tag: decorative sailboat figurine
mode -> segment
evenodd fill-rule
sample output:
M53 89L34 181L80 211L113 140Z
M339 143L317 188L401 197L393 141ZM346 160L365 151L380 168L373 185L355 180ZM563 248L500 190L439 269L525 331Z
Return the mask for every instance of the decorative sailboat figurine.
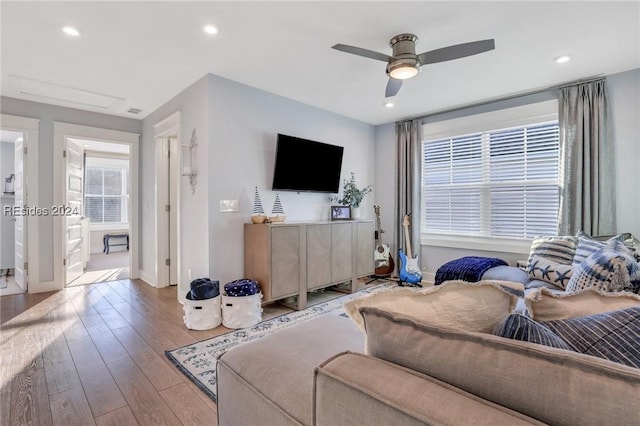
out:
M252 223L256 224L263 223L268 219L264 211L260 197L258 191L257 187L256 185L254 193L253 211L251 217Z
M284 210L283 210L281 202L279 198L279 194L276 194L276 196L272 210L272 216L268 219L272 222L284 222L286 218L284 214Z

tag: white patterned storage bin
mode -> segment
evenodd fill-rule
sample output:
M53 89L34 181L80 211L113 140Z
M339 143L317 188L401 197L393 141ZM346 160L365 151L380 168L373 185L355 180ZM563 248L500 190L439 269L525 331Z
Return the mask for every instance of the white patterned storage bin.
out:
M262 293L258 293L253 295L238 297L233 297L222 295L222 308L223 318L222 322L223 326L231 329L246 328L258 324L262 319L262 309L261 305Z
M222 323L221 306L221 295L209 299L199 300L194 300L186 299L184 302L184 310L185 314L183 318L187 328L194 330L206 330L217 327Z

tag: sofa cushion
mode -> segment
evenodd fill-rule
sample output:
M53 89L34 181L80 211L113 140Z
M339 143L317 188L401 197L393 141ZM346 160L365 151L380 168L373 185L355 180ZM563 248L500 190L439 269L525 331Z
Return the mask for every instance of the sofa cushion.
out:
M516 295L524 295L523 284L498 281L482 281L474 283L462 281L448 281L438 286L421 289L407 288L401 287L377 292L361 298L355 299L346 303L344 309L360 328L364 330L364 324L362 316L359 311L364 306L376 307L394 312L402 312L433 324L464 330L491 332L497 323L514 310L518 299Z
M530 249L529 259L527 263L528 269L532 262L532 258L535 256L543 258L553 262L564 264L571 264L576 250L577 238L573 236L554 236L548 237L538 236L533 239Z
M577 266L566 288L566 292L574 292L591 287L603 291L628 291L637 292L640 288L640 266L628 249L619 240L611 240L606 245L592 254L587 259Z
M496 326L493 332L494 335L516 340L524 341L562 349L571 350L573 349L557 334L543 324L519 313L515 313L508 316Z
M557 263L536 255L532 256L528 270L528 274L531 279L542 280L552 284L556 287L564 290L573 273L573 266L571 265Z
M528 291L525 297L525 303L528 315L537 321L549 321L584 316L623 309L640 305L640 296L626 292L605 293L590 289L575 293L560 293L544 288Z
M640 390L640 370L606 360L561 349L507 339L487 334L448 329L428 324L403 314L388 312L365 306L362 310L367 332L367 352L371 355L416 370L493 402L550 424L579 425L621 425L640 424L640 411L634 402Z
M348 318L335 315L325 315L285 329L251 342L237 346L226 353L218 360L218 411L220 424L312 425L314 368L330 357L345 350L356 351L364 351L364 334L360 332Z
M461 425L471 424L492 426L499 425L515 426L520 425L542 424L541 422L509 409L490 402L436 379L413 370L376 358L361 354L343 353L325 362L316 370L314 424L320 426L355 425L378 426Z
M624 241L624 234L619 234L612 237L605 241L600 241L596 240L580 229L576 235L578 241L574 257L572 263L575 266L580 264L595 252L604 247L611 241Z

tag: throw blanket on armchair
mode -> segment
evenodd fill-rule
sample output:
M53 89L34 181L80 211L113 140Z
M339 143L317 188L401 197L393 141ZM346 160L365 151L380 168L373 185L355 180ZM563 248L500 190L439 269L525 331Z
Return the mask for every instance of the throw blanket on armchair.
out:
M482 276L487 270L496 266L509 265L504 260L497 258L491 258L475 256L467 256L446 263L437 270L435 278L435 285L438 285L445 281L452 280L462 280L470 282L476 282L480 280Z

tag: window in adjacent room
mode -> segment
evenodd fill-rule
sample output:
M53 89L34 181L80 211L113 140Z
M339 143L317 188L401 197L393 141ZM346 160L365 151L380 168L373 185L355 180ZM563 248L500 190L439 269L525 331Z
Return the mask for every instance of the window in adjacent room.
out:
M91 224L120 225L127 224L128 203L127 184L128 161L124 160L94 157L87 157L85 171L85 192L84 203L85 215L90 218Z
M552 235L556 234L559 199L559 136L557 116L557 103L553 101L426 125L423 132L422 199L422 234L432 238L442 235L465 238L486 239L530 239L537 235Z

